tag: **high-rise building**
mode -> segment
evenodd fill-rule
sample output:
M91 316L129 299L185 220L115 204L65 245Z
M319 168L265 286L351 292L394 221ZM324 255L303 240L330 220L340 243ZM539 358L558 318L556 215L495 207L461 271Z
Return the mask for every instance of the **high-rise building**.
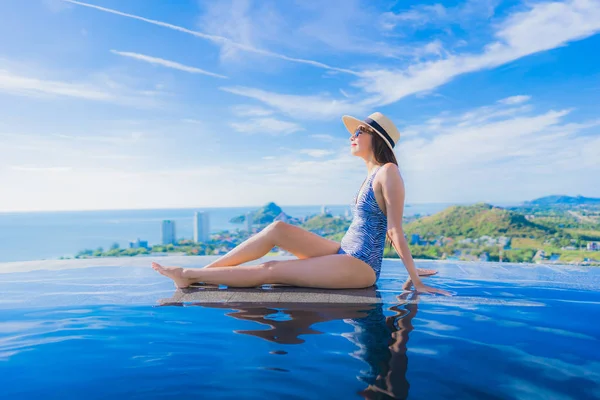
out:
M251 212L247 212L245 216L246 228L246 229L250 234L252 231L252 223L253 221L252 214Z
M169 220L162 220L161 237L161 242L163 245L170 244L176 244L176 238L175 221Z
M139 238L138 238L134 241L130 241L129 243L129 247L132 248L148 248L148 242L146 241L144 241Z
M210 233L209 214L206 212L194 212L194 241L198 243L199 242L205 242L209 241L210 237Z
M411 236L411 240L410 244L414 245L417 244L417 245L420 244L420 235L418 234L412 234Z

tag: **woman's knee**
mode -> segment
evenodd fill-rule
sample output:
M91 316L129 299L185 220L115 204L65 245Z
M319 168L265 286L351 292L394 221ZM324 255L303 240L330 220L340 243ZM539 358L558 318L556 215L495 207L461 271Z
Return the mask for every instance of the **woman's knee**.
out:
M264 233L267 235L275 236L275 237L280 234L285 229L286 223L282 221L275 221L270 224L264 229Z
M269 283L273 276L274 267L276 266L279 261L273 260L269 261L266 261L260 264L259 265L261 273L266 283Z
M269 229L274 230L279 230L284 229L286 225L289 225L285 222L281 221L275 221L268 225L268 227Z

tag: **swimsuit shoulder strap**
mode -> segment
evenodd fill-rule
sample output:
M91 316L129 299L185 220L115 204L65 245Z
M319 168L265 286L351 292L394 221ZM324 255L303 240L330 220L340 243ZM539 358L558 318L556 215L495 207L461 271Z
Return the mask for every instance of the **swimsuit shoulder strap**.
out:
M371 184L374 179L376 175L383 166L384 165L377 167L375 171L374 171L369 179L370 181Z

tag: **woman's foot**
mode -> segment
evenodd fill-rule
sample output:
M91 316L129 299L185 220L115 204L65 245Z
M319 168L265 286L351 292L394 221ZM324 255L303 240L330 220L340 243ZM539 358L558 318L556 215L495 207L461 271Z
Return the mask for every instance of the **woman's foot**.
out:
M152 262L152 268L161 274L170 278L174 281L176 288L180 288L179 289L188 287L192 282L188 279L183 277L183 268L179 267L165 267L155 262Z
M437 274L438 271L430 269L425 269L417 268L418 275L421 276L428 276Z

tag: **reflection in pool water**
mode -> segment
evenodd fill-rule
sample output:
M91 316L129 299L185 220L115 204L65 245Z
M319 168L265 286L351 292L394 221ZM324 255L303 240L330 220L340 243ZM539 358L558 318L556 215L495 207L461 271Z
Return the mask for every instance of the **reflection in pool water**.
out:
M367 292L360 295L372 297L375 302L370 304L277 303L272 305L260 304L212 304L190 303L186 305L232 310L224 315L237 319L256 322L269 329L236 330L235 332L260 338L272 342L288 345L294 345L306 343L300 336L326 333L315 328L315 324L336 320L340 320L354 327L354 331L341 334L359 348L350 355L368 363L369 371L357 377L368 386L357 393L368 399L380 398L381 394L400 399L407 398L409 389L406 373L408 362L406 353L409 334L413 329L411 321L417 315L419 294L410 291L410 280L403 285L406 292L397 296L398 303L386 309L393 314L389 316L384 315L381 297L375 286L367 289Z

